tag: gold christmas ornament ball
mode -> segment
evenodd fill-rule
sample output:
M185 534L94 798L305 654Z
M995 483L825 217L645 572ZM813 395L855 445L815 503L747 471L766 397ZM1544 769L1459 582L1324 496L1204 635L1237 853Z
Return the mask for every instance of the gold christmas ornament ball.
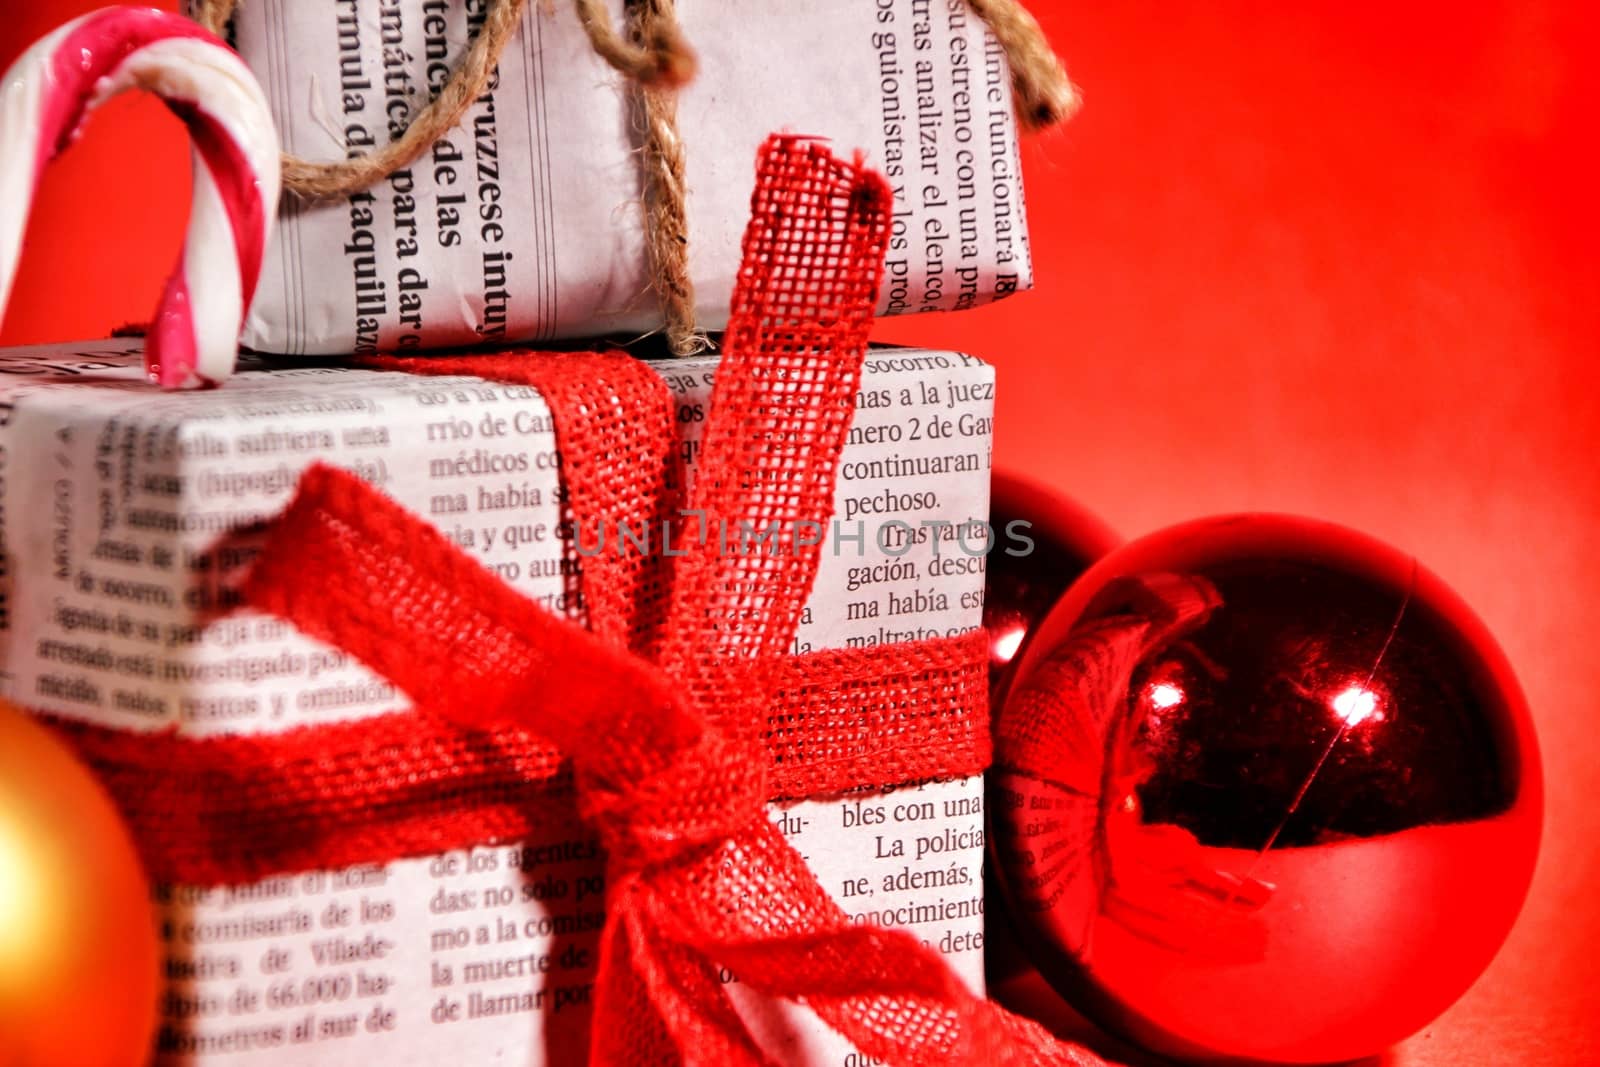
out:
M0 702L0 1064L10 1067L130 1067L148 1062L156 1019L158 946L149 886L121 817L91 773L44 727L13 706Z

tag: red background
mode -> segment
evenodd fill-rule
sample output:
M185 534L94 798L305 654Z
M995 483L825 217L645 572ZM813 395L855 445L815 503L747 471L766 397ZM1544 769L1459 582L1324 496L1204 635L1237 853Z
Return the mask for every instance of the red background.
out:
M961 348L989 357L1001 370L998 463L1061 488L1130 536L1191 516L1246 509L1302 512L1359 527L1413 551L1473 603L1502 641L1524 680L1541 733L1548 786L1546 843L1527 910L1497 963L1453 1011L1388 1057L1395 1064L1600 1062L1600 825L1595 704L1600 692L1600 373L1593 364L1600 332L1596 186L1597 20L1591 5L1540 0L1455 4L1252 3L1239 0L1067 4L1038 0L1033 5L1085 93L1081 117L1024 152L1038 289L987 310L886 324L883 339ZM189 180L182 131L150 100L121 100L96 119L83 142L53 167L39 197L17 288L0 343L91 337L148 314L181 236ZM99 3L55 0L12 7L0 29L0 65L57 22Z

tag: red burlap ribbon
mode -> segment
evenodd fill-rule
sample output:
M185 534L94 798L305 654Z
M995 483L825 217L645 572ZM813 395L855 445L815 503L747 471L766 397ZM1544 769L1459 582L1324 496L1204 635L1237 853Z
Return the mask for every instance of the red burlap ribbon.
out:
M764 149L728 332L692 492L682 495L671 398L654 372L616 354L377 362L413 373L474 374L535 385L552 409L571 509L587 521L641 523L692 513L673 555L605 551L581 561L588 628L537 607L362 481L324 466L309 471L246 582L246 601L359 658L414 699L418 713L269 737L151 740L141 749L93 728L70 731L125 805L159 877L226 881L287 866L324 867L517 837L572 768L579 812L599 833L608 855L607 916L596 983L591 1063L769 1065L717 977L727 967L752 992L803 1002L868 1056L892 1065L1099 1063L971 993L935 951L908 934L850 922L765 814L767 800L977 773L987 762L982 635L798 657L787 654L820 559L812 524L827 523L882 268L893 198L881 178L802 140L775 137ZM759 550L729 551L742 525L777 534ZM470 813L442 800L473 796Z

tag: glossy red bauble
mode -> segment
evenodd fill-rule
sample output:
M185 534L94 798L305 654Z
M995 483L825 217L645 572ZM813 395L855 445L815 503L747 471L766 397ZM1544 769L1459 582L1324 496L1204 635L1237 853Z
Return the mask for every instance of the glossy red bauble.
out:
M1500 947L1523 901L1533 869L1542 819L1540 770L1528 709L1507 663L1489 633L1460 599L1407 555L1338 526L1282 516L1239 516L1180 525L1128 544L1093 566L1035 631L1005 688L996 716L996 764L990 800L995 865L1014 919L1037 966L1072 1003L1102 1024L1159 1053L1204 1062L1329 1063L1373 1054L1426 1025L1465 991Z
M1007 472L996 471L992 477L990 522L998 544L987 560L982 622L990 640L990 685L995 686L1020 650L1029 631L1051 609L1069 586L1095 561L1118 545L1121 540L1100 520L1067 497Z
M995 549L987 557L982 621L988 638L990 691L995 693L1036 625L1089 566L1119 544L1121 540L1106 524L1068 497L1022 477L1003 471L994 471L991 482L990 524L995 533ZM987 889L986 968L990 982L998 982L1028 969L991 882Z

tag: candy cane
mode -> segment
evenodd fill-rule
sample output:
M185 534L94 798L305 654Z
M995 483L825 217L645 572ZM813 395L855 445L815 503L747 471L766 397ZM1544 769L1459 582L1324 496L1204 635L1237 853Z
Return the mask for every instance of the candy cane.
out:
M194 162L192 205L185 245L179 263L167 283L147 338L146 363L149 378L167 389L214 384L232 373L242 320L254 293L279 192L279 146L264 96L246 65L216 37L181 16L149 8L111 7L67 23L34 44L0 79L0 315L6 306L32 198L45 165L72 142L89 110L126 89L136 87L156 93L189 128Z

